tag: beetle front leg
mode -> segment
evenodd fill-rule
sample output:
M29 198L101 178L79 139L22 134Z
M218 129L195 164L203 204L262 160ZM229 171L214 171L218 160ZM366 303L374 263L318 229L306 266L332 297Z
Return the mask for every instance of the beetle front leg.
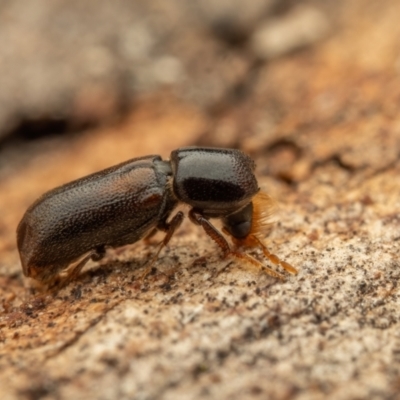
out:
M280 274L269 268L265 266L254 258L247 254L240 252L236 250L231 250L229 245L227 241L223 235L210 223L208 219L204 217L201 213L193 209L189 212L189 216L192 222L196 224L201 226L209 237L221 248L224 254L224 258L230 255L243 261L250 267L250 266L258 271L265 271L269 275L279 279L284 280L284 277Z
M280 259L276 254L272 254L260 239L254 235L249 235L243 239L239 239L232 237L232 239L237 247L243 246L249 248L260 248L267 259L273 264L281 267L291 274L295 275L299 271L290 264L285 261ZM230 234L224 227L223 231L227 234Z
M232 252L228 243L224 236L210 223L208 219L204 217L201 213L193 209L191 209L189 213L189 217L192 222L197 225L200 225L209 237L220 247L224 254L224 258Z

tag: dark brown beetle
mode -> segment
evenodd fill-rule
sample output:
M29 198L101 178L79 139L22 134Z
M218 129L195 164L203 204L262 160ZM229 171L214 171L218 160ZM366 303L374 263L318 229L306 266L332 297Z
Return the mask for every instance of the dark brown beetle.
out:
M225 237L209 222L211 218L222 219L224 233L231 236L236 247L258 247L271 262L278 264L291 273L297 272L294 268L269 252L260 239L270 227L270 216L273 203L270 197L260 191L254 173L255 165L251 159L239 150L227 149L187 147L172 151L170 161L166 161L155 155L136 158L56 188L44 194L28 208L17 229L17 241L24 274L50 286L67 282L77 276L88 259L99 260L105 255L106 247L117 247L133 243L147 236L156 229L167 232L153 260L153 262L183 221L184 213L178 212L168 220L179 201L190 206L189 218L203 229L221 248L225 256L232 255L275 277L282 278L280 274L264 266L254 258L244 253L231 249ZM67 270L66 277L60 281L60 273Z

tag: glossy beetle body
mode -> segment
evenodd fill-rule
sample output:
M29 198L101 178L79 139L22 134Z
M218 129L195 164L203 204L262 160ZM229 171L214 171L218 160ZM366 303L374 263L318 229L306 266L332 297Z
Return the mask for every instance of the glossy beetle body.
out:
M204 216L218 218L232 213L250 202L252 197L259 191L258 184L254 174L255 164L248 156L238 150L228 149L216 149L186 148L171 152L171 163L174 174L173 190L179 200L189 205L193 208L201 210Z
M86 253L92 250L102 253L104 247L117 247L136 242L157 226L159 222L176 202L166 189L168 178L171 174L171 168L158 156L149 156L132 160L77 180L50 191L45 194L29 207L18 227L17 241L25 275L44 281L50 278Z
M158 156L148 156L134 159L77 180L47 192L28 208L17 229L17 242L24 274L48 284L55 282L59 273L63 272L71 263L79 262L67 276L74 278L89 258L97 260L104 256L107 247L117 247L136 242L149 234L156 228L165 231L166 235L157 253L166 245L183 220L183 212L171 216L177 204L181 202L190 206L189 218L195 223L203 227L206 232L221 248L225 255L232 254L248 261L251 257L231 250L223 235L209 222L209 218L219 218L223 221L224 231L235 239L238 245L260 246L254 242L253 222L254 210L252 199L258 196L259 189L254 173L254 163L248 156L238 150L188 147L172 151L171 161L164 161ZM251 264L259 263L251 258ZM258 214L258 220L263 218Z

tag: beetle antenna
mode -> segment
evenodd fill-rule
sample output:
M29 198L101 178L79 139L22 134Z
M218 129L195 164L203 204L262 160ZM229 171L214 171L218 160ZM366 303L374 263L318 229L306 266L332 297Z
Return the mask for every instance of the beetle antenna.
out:
M297 274L298 270L288 263L280 259L277 255L270 253L270 252L261 239L271 231L274 220L273 216L278 207L276 202L270 196L263 192L259 192L254 197L252 201L253 205L252 225L249 233L244 239L238 239L231 236L233 241L237 247L243 246L250 248L260 248L267 259L273 264L281 267L291 274ZM224 233L229 234L229 232L224 228ZM254 264L252 261L248 260L249 262Z

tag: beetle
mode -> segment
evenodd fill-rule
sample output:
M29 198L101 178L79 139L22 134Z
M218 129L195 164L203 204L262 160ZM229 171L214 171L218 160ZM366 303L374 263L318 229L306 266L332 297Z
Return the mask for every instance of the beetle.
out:
M284 277L244 252L239 251L240 247L261 249L264 255L274 264L279 265L292 274L297 273L296 269L269 252L261 239L270 228L270 218L274 203L268 195L260 191L254 172L255 165L252 159L240 150L202 147L185 147L172 151L170 160L163 160L158 154L136 158L68 183L45 193L28 208L17 228L17 243L24 275L41 282L49 287L63 285L74 279L89 259L96 261L104 257L107 248L114 248L134 243L157 230L165 231L165 235L151 263L155 261L163 247L167 244L184 219L183 211L179 211L172 215L178 204L183 203L190 207L189 218L193 223L202 227L205 232L221 249L224 257L231 255L279 279ZM222 221L222 234L209 220L218 219ZM235 246L231 248L225 236L230 236ZM145 275L150 271L147 267Z

